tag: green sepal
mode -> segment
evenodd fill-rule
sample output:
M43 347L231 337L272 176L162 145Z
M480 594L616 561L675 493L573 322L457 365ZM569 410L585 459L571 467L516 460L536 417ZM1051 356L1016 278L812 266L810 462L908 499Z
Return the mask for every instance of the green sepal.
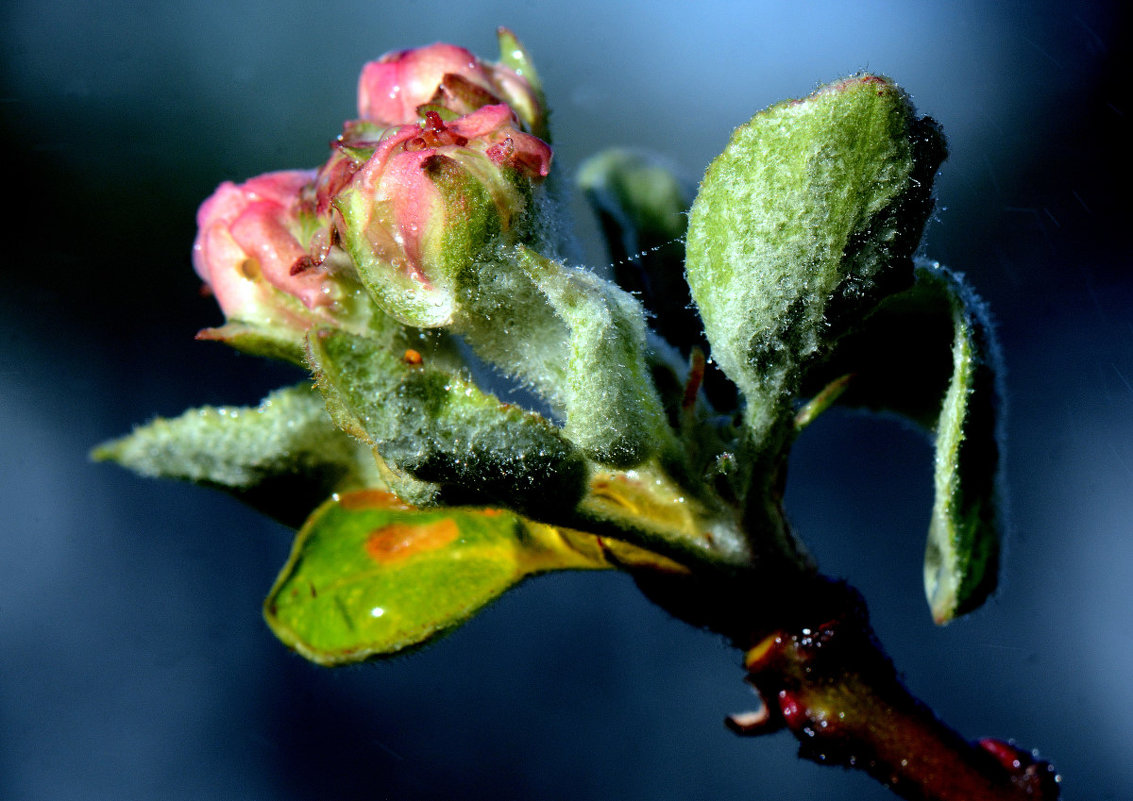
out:
M335 497L316 510L298 534L289 559L264 604L265 619L279 639L311 661L328 666L348 664L418 646L458 626L525 577L550 570L609 568L597 538L528 521L509 510L453 507L422 510L409 507L386 493L362 492Z
M669 448L675 443L647 365L643 308L632 296L586 270L570 268L522 246L516 252L520 266L544 296L554 312L568 327L569 339L566 357L565 436L596 462L629 468L663 449Z
M419 264L410 264L403 245L395 241L395 200L375 200L369 192L352 185L339 192L332 201L343 222L339 229L343 248L349 255L363 284L379 307L402 324L423 328L451 327L468 294L477 292L473 267L499 240L525 236L530 223L525 212L531 201L531 188L512 171L498 167L486 154L466 149L457 149L448 154L435 153L420 165L430 183L413 186L415 203L428 206L430 212L419 242Z
M736 130L726 149L709 167L691 211L687 243L687 276L717 363L747 397L746 421L755 451L777 449L787 440L780 434L807 365L824 358L836 341L886 295L904 288L912 281L912 257L933 204L930 193L933 176L945 155L944 140L933 120L916 117L907 96L888 79L864 74L826 86L806 99L773 105Z
M339 229L342 247L349 255L365 287L382 310L403 324L424 328L440 327L450 323L454 309L454 301L450 288L427 284L412 275L412 271L388 230L393 213L391 201L374 201L367 193L349 186L337 194L332 202L343 222Z
M221 326L203 329L197 333L196 340L221 342L247 354L280 360L301 366L305 366L304 353L304 337L291 328L249 325L238 321L230 321Z
M442 487L437 502L456 503L504 502L521 509L533 504L548 509L557 504L569 510L583 490L586 468L582 457L553 424L541 416L504 403L477 388L472 381L443 364L437 364L415 352L394 355L377 341L324 327L310 332L307 355L332 415L341 428L371 444L391 469Z
M193 409L174 419L158 418L134 430L130 435L102 444L91 453L97 461L113 461L144 476L174 478L225 489L260 510L290 525L298 525L331 492L384 486L370 450L334 427L319 392L305 384L271 392L258 407L204 407Z
M500 51L500 64L512 70L527 82L534 96L533 102L523 92L518 92L505 98L519 116L529 127L532 134L551 144L551 138L548 123L547 100L540 78L529 53L512 31L505 27L498 27L497 34Z
M513 70L516 74L525 79L532 90L542 97L543 87L531 57L516 35L508 28L502 26L497 29L497 36L500 52L500 63Z
M839 404L900 415L930 432L935 440L934 478L935 498L925 557L925 588L935 621L942 624L981 605L996 587L1001 531L997 486L999 475L999 423L1002 395L999 383L999 353L983 303L959 277L937 263L917 262L914 287L887 298L860 329L842 339L830 360L807 376L807 384L821 397L820 388L839 375L846 390L836 399Z
M436 113L441 120L447 123L457 119L463 115L443 105L434 103L427 103L418 106L416 110L419 117L424 117L427 112L431 112Z

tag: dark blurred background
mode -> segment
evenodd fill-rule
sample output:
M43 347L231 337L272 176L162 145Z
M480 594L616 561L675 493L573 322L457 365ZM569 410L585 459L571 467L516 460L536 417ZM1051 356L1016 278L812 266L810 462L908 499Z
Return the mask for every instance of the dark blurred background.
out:
M1011 400L1007 453L1012 515L1001 591L986 608L945 628L933 627L922 595L920 565L931 500L931 449L921 436L893 422L833 411L803 436L792 462L789 512L826 571L850 578L870 599L876 625L912 688L966 736L1013 737L1059 766L1067 799L1133 799L1127 716L1133 705L1133 537L1133 280L1124 170L1129 160L1129 13L1117 2L614 3L577 0L552 6L508 2L320 3L268 2L6 2L0 12L0 142L12 191L5 211L0 340L0 799L59 799L888 799L890 794L864 777L799 761L789 735L740 741L722 728L724 714L752 707L735 653L650 606L621 574L564 574L530 582L439 645L387 663L329 672L307 664L271 639L258 607L289 549L290 533L217 492L148 480L86 460L89 447L150 417L205 403L251 403L295 373L192 338L220 318L189 266L195 209L219 182L281 168L315 166L352 110L360 65L386 51L447 39L494 59L496 25L512 26L534 54L553 106L557 168L568 173L589 153L612 144L654 147L696 180L736 127L762 106L862 68L894 76L947 131L951 146L924 252L965 272L998 316ZM581 206L576 207L586 260L598 267L608 261Z

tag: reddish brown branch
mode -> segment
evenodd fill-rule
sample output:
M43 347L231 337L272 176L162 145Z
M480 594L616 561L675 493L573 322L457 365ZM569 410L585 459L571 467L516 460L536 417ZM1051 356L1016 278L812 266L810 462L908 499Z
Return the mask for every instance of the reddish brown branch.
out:
M730 718L729 725L740 734L759 734L787 727L801 743L800 755L818 762L863 769L900 796L917 801L1049 801L1059 797L1058 778L1050 764L999 740L970 743L937 719L930 709L908 693L874 635L860 599L847 588L847 606L832 619L817 626L778 631L765 637L747 651L745 661L749 680L764 701L764 711Z

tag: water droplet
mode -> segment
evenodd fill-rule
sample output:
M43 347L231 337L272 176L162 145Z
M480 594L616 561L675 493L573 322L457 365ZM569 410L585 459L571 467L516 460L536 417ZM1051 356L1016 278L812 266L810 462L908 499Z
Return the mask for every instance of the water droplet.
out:
M385 614L385 610L381 607L375 607L370 610L370 615L375 618L381 617Z

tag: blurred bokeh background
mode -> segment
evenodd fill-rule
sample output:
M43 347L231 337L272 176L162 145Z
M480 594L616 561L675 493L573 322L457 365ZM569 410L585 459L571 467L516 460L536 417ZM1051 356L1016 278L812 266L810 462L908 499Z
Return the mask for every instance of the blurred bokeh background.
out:
M1011 402L1006 454L1012 515L1001 591L986 608L943 629L932 626L921 591L920 565L931 500L931 451L923 437L891 421L830 412L801 439L792 463L789 512L826 571L859 585L871 603L876 625L911 687L966 736L1012 737L1056 762L1067 799L1133 799L1128 740L1133 668L1133 284L1125 178L1130 133L1128 12L1120 2L566 2L304 3L288 0L138 2L12 1L0 9L0 139L9 186L0 310L0 791L2 799L666 799L889 799L889 793L862 776L798 761L789 735L742 741L723 729L723 715L752 706L735 653L650 606L623 575L561 575L532 581L437 646L390 662L330 672L307 664L272 641L258 607L289 549L290 533L217 492L148 480L86 460L89 447L151 417L206 403L251 403L295 373L192 338L219 318L188 263L196 206L220 181L318 163L352 109L360 65L386 51L447 39L494 59L496 25L512 26L534 54L553 107L557 168L568 173L589 153L611 145L650 146L696 180L736 127L762 106L862 68L893 75L946 130L951 146L924 252L965 272L998 316ZM581 205L576 208L586 260L598 267L608 260Z

